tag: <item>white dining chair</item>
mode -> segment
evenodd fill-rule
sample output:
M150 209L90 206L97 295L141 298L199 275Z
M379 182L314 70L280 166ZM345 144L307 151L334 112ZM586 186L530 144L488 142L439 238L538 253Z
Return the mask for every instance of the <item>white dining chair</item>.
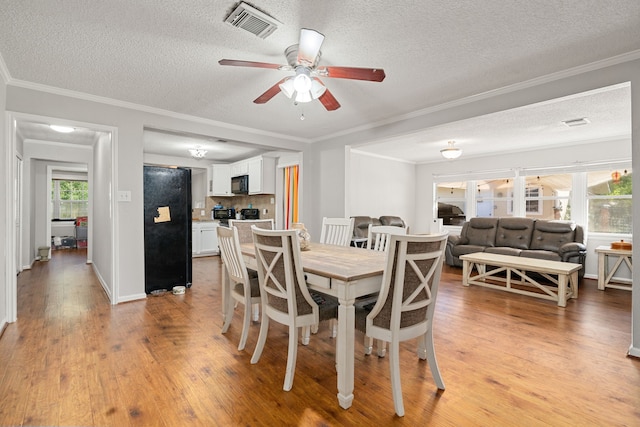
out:
M274 228L274 223L273 219L264 219L242 220L231 219L228 221L230 227L235 226L238 230L239 240L241 244L248 243L253 243L253 237L251 229L251 225L255 225L260 228L271 230Z
M274 228L274 223L273 219L265 219L243 220L229 219L229 226L237 228L239 240L240 244L253 243L253 237L251 229L251 226L255 225L260 228L271 230ZM253 321L256 322L259 320L259 304L253 304ZM248 267L249 276L257 278L257 272Z
M291 390L294 378L298 343L298 328L308 328L321 321L337 317L338 302L336 298L316 294L312 295L307 287L302 267L299 242L296 230L265 230L252 226L262 304L261 326L257 344L251 360L252 365L258 363L264 348L268 332L270 319L289 327L289 340L286 371L283 389L287 391Z
M400 416L404 416L404 409L400 377L399 343L410 339L418 338L418 358L427 360L433 377L438 389L444 390L445 386L437 364L433 343L433 317L441 274L447 237L447 233L433 235L391 235L382 286L378 299L374 306L356 308L356 328L364 332L370 337L390 343L389 355L390 373L395 411Z
M366 247L373 250L380 251L384 251L388 248L389 237L392 235L407 235L407 229L403 227L393 226L385 226L383 225L377 226L370 224L368 228L368 234Z
M320 239L320 243L344 246L350 246L353 235L354 223L354 218L332 218L324 217L323 219Z
M250 277L240 250L240 245L237 228L218 226L217 232L221 258L229 278L229 292L231 297L229 300L229 307L226 308L226 313L231 313L235 309L230 305L235 301L236 305L239 303L245 306L243 318L243 325L238 350L243 350L245 346L250 325L252 307L258 307L261 301L260 296L259 282L257 276ZM223 334L227 332L231 322L232 315L227 315L224 323L222 329Z

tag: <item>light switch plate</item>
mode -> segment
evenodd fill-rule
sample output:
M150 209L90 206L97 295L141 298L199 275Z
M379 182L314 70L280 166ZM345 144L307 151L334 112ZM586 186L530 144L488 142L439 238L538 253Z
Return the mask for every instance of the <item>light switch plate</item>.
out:
M122 191L118 191L118 202L130 202L131 200L131 191L124 191L120 190Z

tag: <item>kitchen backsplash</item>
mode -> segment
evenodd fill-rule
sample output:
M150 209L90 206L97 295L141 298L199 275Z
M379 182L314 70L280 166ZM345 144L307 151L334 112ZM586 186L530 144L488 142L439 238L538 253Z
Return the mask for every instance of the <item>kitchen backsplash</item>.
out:
M260 210L260 219L275 219L275 202L273 205L271 200L275 200L275 195L265 194L260 195L249 195L226 197L206 197L205 202L205 207L201 209L193 209L193 219L203 220L211 219L211 211L218 202L226 208L234 208L238 211L245 208L249 208L249 204L252 204L252 208ZM204 210L205 215L200 215L201 210ZM265 208L268 212L265 214Z

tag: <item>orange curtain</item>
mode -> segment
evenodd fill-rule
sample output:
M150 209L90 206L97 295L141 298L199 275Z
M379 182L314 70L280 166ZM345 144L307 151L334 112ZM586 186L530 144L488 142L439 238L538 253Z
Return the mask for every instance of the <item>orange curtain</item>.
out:
M298 190L299 180L299 165L284 168L284 195L285 193L284 201L285 221L284 228L289 229L292 223L299 222Z

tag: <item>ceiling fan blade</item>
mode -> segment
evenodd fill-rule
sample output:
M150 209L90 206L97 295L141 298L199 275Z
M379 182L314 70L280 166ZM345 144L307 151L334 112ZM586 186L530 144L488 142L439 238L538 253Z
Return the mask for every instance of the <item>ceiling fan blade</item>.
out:
M328 88L318 99L328 111L332 111L336 110L341 107L339 103L336 99L330 92Z
M346 67L332 66L317 67L316 72L323 77L338 78L360 80L379 82L383 81L386 76L383 69L369 68Z
M300 37L298 47L298 52L297 61L299 65L310 67L314 65L324 39L324 35L314 30L304 28L300 30Z
M263 104L267 102L280 92L281 90L279 86L281 84L288 78L286 77L285 77L266 91L252 102L259 104Z
M236 66L251 67L273 69L290 69L290 67L288 66L276 64L250 61L236 60L227 59L223 59L219 61L220 66L221 65Z

